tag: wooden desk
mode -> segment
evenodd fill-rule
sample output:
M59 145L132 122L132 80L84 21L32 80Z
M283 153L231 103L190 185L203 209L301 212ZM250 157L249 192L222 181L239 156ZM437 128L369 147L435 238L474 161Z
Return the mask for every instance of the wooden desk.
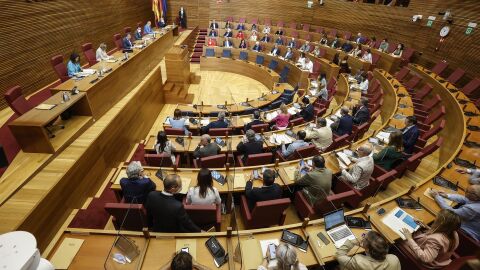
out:
M420 186L414 191L413 190L412 194L409 196L415 199L419 198L420 200L420 204L431 212L434 213L438 213L441 209L435 201L424 195L425 191L430 188L430 189L434 189L440 191L451 194L456 194L465 195L465 194L464 190L460 189L460 188L456 191L451 190L434 184L432 180L428 180L428 181Z
M92 124L92 112L85 93L80 93L76 95L72 95L70 100L64 103L62 97L62 93L60 91L42 103L56 106L50 110L41 110L34 108L13 121L9 123L9 127L20 146L24 152L39 153L55 153L67 145L82 133L82 131ZM47 127L66 111L72 114L70 119L58 122L64 125L65 128L54 133L55 137L51 139L47 131Z
M133 53L129 53L129 59L126 61L122 61L124 55L120 50L111 56L119 61L112 63L99 62L90 68L92 69L99 70L103 68L107 70L111 68L110 72L106 73L104 77L98 77L98 73L84 78L78 81L71 79L63 83L52 89L53 94L60 91L70 91L75 85L80 92L85 92L92 109L93 115L95 119L100 118L122 98L141 82L154 67L160 62L164 55L173 44L173 35L171 30L167 30L164 35L158 37L152 41L147 41L147 46L142 49L134 49Z

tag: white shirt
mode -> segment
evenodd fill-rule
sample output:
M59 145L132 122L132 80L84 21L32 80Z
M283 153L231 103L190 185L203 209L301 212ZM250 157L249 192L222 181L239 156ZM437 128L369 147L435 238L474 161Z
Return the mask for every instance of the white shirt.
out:
M359 88L362 92L366 92L368 91L369 83L368 79L365 79L364 81L359 84Z
M300 57L297 62L297 65L301 66L303 68L305 65L305 58L301 57Z
M367 62L372 63L372 54L370 53L365 53L362 57L363 60Z
M310 61L308 63L305 61L302 67L302 69L309 71L311 74L313 71L313 63L314 62Z
M265 27L262 32L262 33L269 34L270 32L270 28L269 27Z
M96 60L99 61L106 60L110 59L110 55L109 57L108 54L103 50L99 47L96 51Z
M221 199L218 191L216 187L212 187L212 189L207 189L206 195L205 198L200 197L200 187L190 187L187 194L187 198L186 200L187 204L198 205L200 205L221 204Z
M257 41L257 36L255 35L251 35L250 38L251 41Z

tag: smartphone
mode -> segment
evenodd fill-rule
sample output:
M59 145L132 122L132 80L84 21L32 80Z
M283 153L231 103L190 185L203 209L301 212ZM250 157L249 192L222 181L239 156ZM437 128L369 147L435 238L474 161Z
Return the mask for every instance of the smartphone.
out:
M386 212L384 208L381 208L377 210L377 214L381 216L384 214L386 213L384 212Z
M317 234L317 238L318 236L320 240L326 245L328 245L330 242L325 236L322 232L320 232Z
M270 260L276 259L276 248L275 244L271 243L268 247L269 255Z
M255 179L259 179L260 178L258 170L254 170L253 173L253 178Z
M181 252L184 252L189 253L189 248L187 247L183 247L185 248L181 248Z

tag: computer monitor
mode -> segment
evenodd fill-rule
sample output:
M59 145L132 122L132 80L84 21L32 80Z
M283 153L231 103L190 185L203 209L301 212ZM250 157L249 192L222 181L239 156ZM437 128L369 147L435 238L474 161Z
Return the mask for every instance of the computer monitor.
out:
M325 215L324 214L325 230L327 230L327 231L337 226L345 223L344 215L344 211L343 209L339 209L328 213Z

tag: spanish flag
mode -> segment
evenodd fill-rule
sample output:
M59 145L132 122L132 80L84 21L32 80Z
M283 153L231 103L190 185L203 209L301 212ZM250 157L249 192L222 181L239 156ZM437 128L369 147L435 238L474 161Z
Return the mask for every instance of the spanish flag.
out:
M157 24L162 16L165 20L166 23L166 13L167 7L166 0L152 0L152 10L154 14L155 18L155 24Z

